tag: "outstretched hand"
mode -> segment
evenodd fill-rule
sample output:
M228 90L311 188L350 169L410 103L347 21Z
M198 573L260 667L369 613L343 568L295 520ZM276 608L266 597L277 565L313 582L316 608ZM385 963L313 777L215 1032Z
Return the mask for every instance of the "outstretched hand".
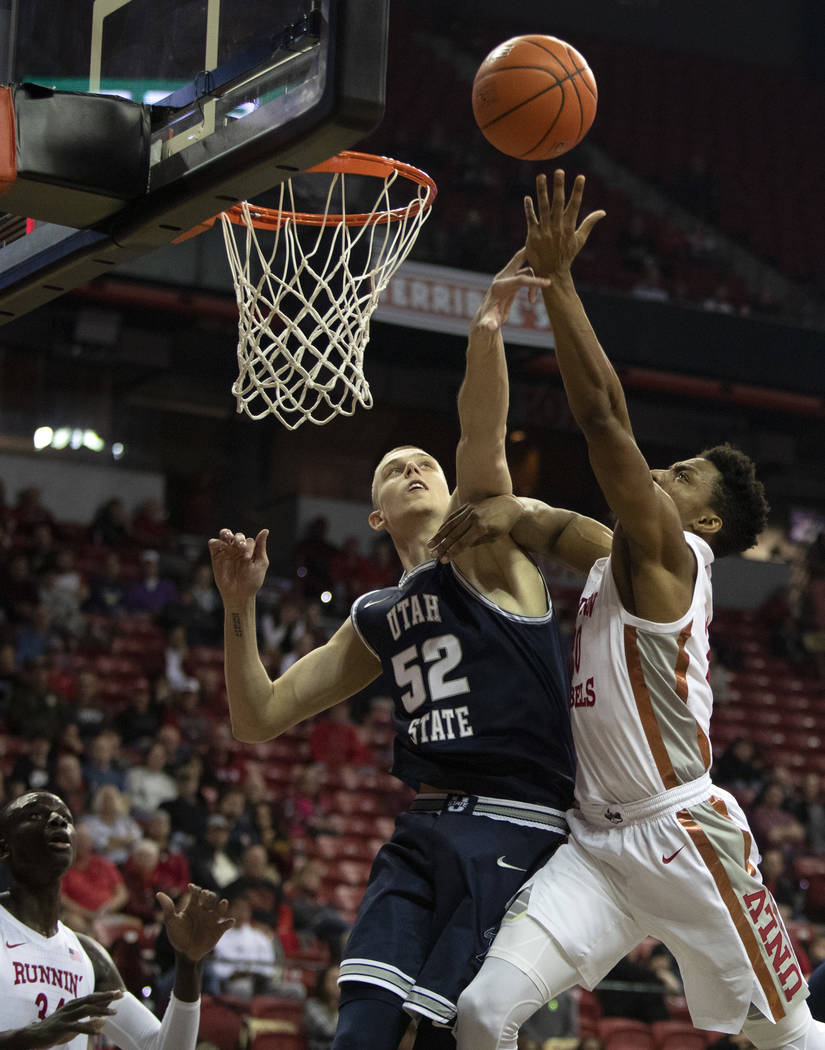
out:
M543 173L537 177L536 186L537 215L532 199L528 196L524 200L527 227L526 256L536 273L551 277L562 276L569 272L570 266L585 244L593 228L607 214L602 210L591 212L579 224L578 220L586 178L582 174L576 177L568 200L565 204L565 173L561 170L556 170L553 177L552 203L548 194L547 178Z
M517 497L507 494L488 498L475 503L463 505L447 517L429 542L429 546L435 556L442 562L451 562L468 548L489 543L510 532L523 513L523 509Z
M234 533L228 529L221 529L218 538L211 538L208 544L215 583L226 606L236 608L254 596L261 587L269 564L266 549L266 543L269 533L267 529L261 530L254 540L240 532Z
M480 306L476 316L476 324L490 331L497 331L506 323L516 296L521 289L527 287L531 301L535 301L540 289L550 284L549 278L536 276L533 270L527 263L527 251L523 248L518 251L501 271L496 274Z
M172 947L191 961L196 963L210 952L226 930L234 925L235 919L226 917L229 904L228 900L220 898L212 892L190 884L182 907L178 908L167 894L158 891L156 898L161 908L163 921Z

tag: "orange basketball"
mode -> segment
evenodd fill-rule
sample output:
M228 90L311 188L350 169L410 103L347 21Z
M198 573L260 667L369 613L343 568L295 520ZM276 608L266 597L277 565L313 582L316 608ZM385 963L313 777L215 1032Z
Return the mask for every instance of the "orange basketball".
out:
M597 89L594 76L583 56L569 44L552 36L526 35L513 38L499 45L484 59L474 78L472 100L474 117L485 138L499 151L519 159L541 161L561 155L579 143L591 127L597 107Z

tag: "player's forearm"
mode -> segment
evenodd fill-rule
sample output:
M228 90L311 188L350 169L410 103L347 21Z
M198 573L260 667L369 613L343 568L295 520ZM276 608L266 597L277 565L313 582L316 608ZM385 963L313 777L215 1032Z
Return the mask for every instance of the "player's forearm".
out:
M177 999L184 1003L193 1003L199 999L201 991L201 963L192 961L184 955L176 954L174 994Z
M225 608L224 627L224 647L225 677L232 730L236 738L243 741L252 741L268 739L277 734L268 723L273 692L273 684L260 658L257 644L255 602L253 598L239 608Z
M458 484L464 499L479 498L511 490L504 457L507 417L509 406L509 383L505 352L500 329L491 330L474 322L468 340L465 375L458 394L458 409L461 433L457 454Z
M618 418L626 428L630 429L624 394L618 377L613 366L607 357L592 327L576 290L572 277L569 273L565 276L555 276L552 285L542 291L555 338L556 347L555 352L570 408L577 422L584 432Z
M0 1032L0 1050L34 1050L44 1045L42 1041L38 1041L32 1025L22 1029Z

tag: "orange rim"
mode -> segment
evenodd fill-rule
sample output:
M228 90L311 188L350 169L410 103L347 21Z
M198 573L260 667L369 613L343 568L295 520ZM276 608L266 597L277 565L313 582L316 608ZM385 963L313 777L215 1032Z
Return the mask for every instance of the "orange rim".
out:
M249 217L256 228L274 230L290 219L298 224L316 226L345 224L351 226L389 223L412 217L431 206L437 194L436 184L428 174L413 166L391 158L352 151L343 151L306 171L313 173L333 173L365 175L385 179L394 172L419 186L427 187L427 195L413 201L408 205L380 212L358 213L348 215L301 212L248 205ZM246 225L245 209L240 203L226 210L223 214L234 223L240 225Z

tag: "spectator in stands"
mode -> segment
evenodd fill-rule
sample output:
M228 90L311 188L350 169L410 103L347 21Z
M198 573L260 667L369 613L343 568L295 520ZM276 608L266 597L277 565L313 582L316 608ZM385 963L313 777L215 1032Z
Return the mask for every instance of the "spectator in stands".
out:
M54 529L51 524L44 522L34 528L31 537L31 543L25 551L29 563L29 567L32 575L39 579L47 572L55 569L57 564L57 545L55 541Z
M290 837L294 839L313 837L323 832L334 831L330 823L328 814L320 798L323 787L324 769L322 765L315 763L301 767L292 792L284 801L284 813L288 822Z
M805 841L805 828L784 806L786 792L784 786L774 778L767 783L760 795L756 799L750 814L750 825L756 840L763 844L764 851L771 847L782 850L788 858L797 855L803 850Z
M77 755L69 752L58 753L55 760L54 777L47 790L57 794L65 801L76 821L80 819L87 811L91 795L83 775L82 763Z
M210 723L204 715L204 702L200 682L196 679L192 678L180 688L173 690L165 724L174 726L180 734L181 745L189 754L205 752L208 746L210 735Z
M88 740L109 726L112 716L100 691L97 672L88 667L78 672L76 693L73 703L72 717L77 723L81 737Z
M252 821L256 837L267 853L268 864L276 870L283 881L291 872L293 855L287 822L280 804L263 798L252 806Z
M153 842L158 848L158 856L154 876L158 888L169 895L171 899L176 901L185 891L192 880L188 858L185 853L172 842L172 831L169 813L161 808L149 814L144 824L144 839Z
M90 532L94 542L105 547L121 548L128 545L131 541L128 516L124 503L119 497L112 497L104 502L96 511L90 523Z
M167 770L168 754L165 746L161 741L157 740L147 746L141 763L130 768L126 776L126 790L130 798L131 812L138 820L142 820L164 803L176 797L177 793L177 786L173 778Z
M231 901L228 914L235 922L216 945L205 968L205 987L213 994L229 995L238 999L248 999L255 995L291 996L302 999L305 993L303 985L285 981L283 975L284 951L273 931L265 931L253 924L251 903L242 893Z
M631 287L631 293L635 298L647 301L666 302L669 298L669 293L664 284L660 266L656 260L649 260L640 277Z
M767 774L764 762L750 737L742 735L735 738L729 743L717 761L714 776L715 782L731 791L746 807L762 789Z
M9 711L6 718L8 729L16 735L29 738L35 735L44 736L51 740L57 739L73 713L69 707L49 685L48 669L41 661L28 669L21 688L15 691L14 705Z
M155 617L161 615L169 605L177 599L177 589L172 580L160 575L159 554L155 549L142 551L140 558L140 578L131 584L127 592L126 601L127 608L132 611L145 613Z
M148 679L138 679L131 687L124 690L124 705L114 718L114 725L122 740L127 741L130 749L143 750L156 737L161 724L161 714L158 703L154 700Z
M585 1036L579 1040L578 1044L574 1048L574 1050L606 1050L603 1041L597 1036L590 1036Z
M349 537L344 542L340 550L333 556L330 566L330 572L332 584L333 606L337 614L346 615L355 599L360 595L370 590L367 580L369 572L367 559L362 555L358 537Z
M374 540L367 562L366 568L365 587L367 591L394 585L398 583L402 570L394 547L387 537L383 536Z
M182 692L198 686L197 680L190 671L189 662L189 646L185 627L179 624L170 628L167 633L165 648L165 676L172 692Z
M38 592L38 601L31 612L31 616L18 624L15 633L15 649L18 665L23 667L32 666L43 660L50 650L62 648L66 637L56 625L55 613L52 607L40 601L40 592Z
M129 814L129 804L127 796L123 795L114 785L103 785L93 796L90 813L83 817L80 823L90 831L95 851L101 854L116 865L124 863L131 851L132 846L142 837L141 829L137 823Z
M806 844L806 852L816 855L825 855L825 796L820 775L812 770L803 774L796 799L790 810L805 828Z
M42 659L47 672L47 685L64 700L73 701L76 694L77 685L75 676L69 668L65 651L52 646L47 651Z
M116 551L110 550L104 554L101 571L93 575L89 587L89 595L84 607L84 611L114 618L125 610L128 584L124 575L121 557Z
M165 550L170 546L172 539L172 531L168 518L168 513L162 503L157 498L148 498L138 505L132 515L130 530L131 537L139 546L161 550Z
M235 880L240 874L239 868L227 851L227 845L229 838L229 823L225 817L220 814L213 814L207 820L204 840L195 843L187 853L193 881L202 887L217 893L223 893L225 887Z
M177 768L175 775L177 793L175 797L161 804L161 809L167 812L170 818L172 838L186 852L203 839L210 814L209 806L201 790L201 761L192 759ZM195 879L198 884L203 885L199 880Z
M14 646L7 642L0 646L0 725L7 722L10 714L17 707L18 699L24 688L24 681L19 669Z
M339 1004L338 965L332 965L319 970L312 993L308 997L305 1004L303 1029L308 1041L308 1050L330 1050L337 1025Z
M666 999L669 994L677 994L662 981L661 975L651 964L652 951L657 945L655 939L647 937L634 951L623 958L609 973L605 979L606 984L627 984L627 990L612 987L595 989L604 1016L631 1018L649 1023L669 1019L670 1015Z
M236 744L230 727L225 721L218 721L212 725L210 733L210 743L205 755L205 770L210 771L204 778L204 782L222 790L229 785L240 785L245 781L247 772L245 760L241 751Z
M9 777L10 794L14 796L23 794L29 791L45 791L54 777L54 765L51 740L48 736L36 735L27 741L25 747L18 755L11 770Z
M255 842L255 833L251 815L247 810L244 787L239 784L227 784L222 788L216 804L217 812L226 818L230 829L227 849L234 859L239 862L246 848Z
M318 598L324 591L332 590L332 580L331 567L338 550L328 539L329 522L324 516L318 516L309 523L302 537L297 544L294 552L296 572L302 593L309 598Z
M121 920L129 895L120 872L115 864L94 850L93 835L88 827L81 823L76 825L76 853L74 862L61 881L62 919L71 928L94 936L106 946L110 942L106 932L106 919L110 916Z
M763 882L770 891L781 910L784 920L790 920L796 918L799 913L802 896L802 892L798 882L791 874L782 849L773 847L763 850L760 866Z
M6 620L13 625L32 620L39 599L38 585L30 570L28 560L23 552L19 552L12 555L6 564L2 577L0 589L0 608L5 614Z
M155 895L162 887L157 880L157 871L160 851L156 842L143 838L134 843L129 856L119 868L129 897L123 909L146 925L155 921L157 910Z
M48 524L54 528L55 522L54 515L42 502L42 494L40 488L34 484L23 488L18 491L16 503L9 514L15 523L15 531L19 534L30 532L40 525Z
M118 739L111 731L103 730L89 740L86 749L88 755L83 771L85 780L92 795L104 784L112 784L121 792L126 791L126 776L122 768L115 760L118 749ZM63 797L62 793L56 792Z
M322 901L320 896L323 882L323 868L316 859L307 859L297 869L292 877L284 886L285 899L292 911L294 929L303 944L309 944L316 940L326 944L334 961L340 961L341 952L350 927L334 908Z
M375 762L374 756L362 740L356 726L351 722L348 704L344 702L329 708L315 723L310 736L309 745L313 761L328 766L347 764L355 766L373 766Z
M242 895L248 900L252 909L252 917L256 923L277 929L279 912L283 896L283 891L278 873L269 866L266 849L261 844L254 844L247 847L242 854L240 875L223 889L223 894L231 900Z
M218 646L222 643L223 631L223 609L221 600L215 584L210 563L200 563L194 569L191 582L191 590L193 602L199 613L194 632L190 632L190 640L194 645Z
M82 767L86 760L86 745L81 736L76 722L71 721L66 723L58 735L56 745L57 755L70 754L76 757Z
M644 213L635 210L630 216L627 224L620 229L616 239L616 248L623 266L628 270L637 274L644 273L650 261L656 259L656 246L648 230Z

